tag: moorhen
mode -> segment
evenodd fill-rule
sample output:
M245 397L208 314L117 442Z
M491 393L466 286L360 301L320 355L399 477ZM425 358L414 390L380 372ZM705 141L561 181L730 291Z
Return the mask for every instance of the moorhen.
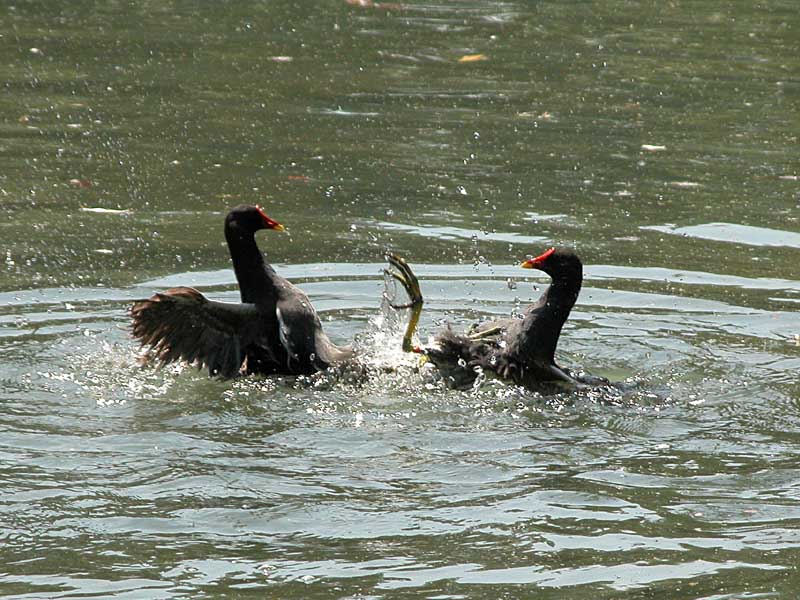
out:
M556 364L554 356L562 328L579 295L582 283L582 262L572 250L551 248L539 256L521 263L521 267L542 270L552 278L552 282L536 303L529 305L519 317L487 321L474 326L465 334L455 333L449 326L434 337L434 345L427 347L413 346L412 339L421 312L423 300L417 278L404 259L394 254L386 254L391 267L386 272L399 281L408 293L410 301L407 305L392 305L396 308L412 308L411 314L403 341L403 350L423 354L438 370L451 387L462 388L472 386L480 370L503 380L534 390L551 384L570 387L586 383L595 385L607 382L603 379L575 374Z
M305 293L277 273L265 260L256 243L254 234L260 229L285 230L281 224L267 216L259 206L238 206L226 215L224 231L240 292L242 303L229 303L209 300L194 288L179 287L155 294L150 299L137 301L131 306L132 334L162 364L180 360L208 369L209 375L227 378L249 374L278 374L291 375L312 374L353 357L352 347L337 347L323 331L319 317Z

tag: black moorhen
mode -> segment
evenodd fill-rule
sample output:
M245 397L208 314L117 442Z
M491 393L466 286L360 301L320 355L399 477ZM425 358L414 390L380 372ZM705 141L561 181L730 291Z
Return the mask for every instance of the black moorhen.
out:
M449 326L437 335L433 346L422 348L414 346L411 340L418 322L423 300L417 279L404 259L392 254L386 256L392 268L386 272L404 285L411 301L395 308L411 308L412 312L403 342L403 350L423 354L434 364L451 387L462 388L472 385L480 369L504 380L533 389L539 389L544 384L573 386L585 383L599 384L606 380L575 375L556 364L554 356L560 333L578 297L582 283L582 262L572 250L551 248L539 256L521 263L521 267L540 269L552 277L552 283L536 303L529 305L519 317L487 321L476 326L464 334L456 334Z
M268 217L259 206L239 206L229 212L225 220L225 234L243 303L237 304L207 300L198 290L188 287L177 287L136 302L131 306L132 336L148 347L161 364L182 360L208 369L210 375L228 378L243 374L281 374L290 375L311 374L347 360L354 355L351 347L337 347L323 332L319 317L305 293L281 276L266 262L255 241L255 232L261 229L284 230L284 226Z

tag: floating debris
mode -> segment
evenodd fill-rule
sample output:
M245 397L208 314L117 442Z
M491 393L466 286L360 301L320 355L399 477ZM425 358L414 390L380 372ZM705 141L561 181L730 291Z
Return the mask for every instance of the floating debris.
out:
M80 207L79 210L83 212L102 214L109 214L122 215L131 214L132 211L128 209L113 209L98 207Z
M465 55L459 58L458 61L460 63L468 63L488 60L487 56L483 54L472 54L470 55Z
M379 3L372 0L345 0L348 5L364 8L371 8L387 10L400 10L404 9L404 5L397 3Z
M525 111L523 112L517 113L517 116L521 118L532 118L538 121L550 121L554 119L553 114L548 111L541 112L541 113L533 111Z
M670 186L684 189L690 189L702 187L700 186L702 185L696 182L686 181L676 181L672 182L668 182Z
M667 147L663 145L642 144L641 148L643 151L654 152L663 151L667 149Z

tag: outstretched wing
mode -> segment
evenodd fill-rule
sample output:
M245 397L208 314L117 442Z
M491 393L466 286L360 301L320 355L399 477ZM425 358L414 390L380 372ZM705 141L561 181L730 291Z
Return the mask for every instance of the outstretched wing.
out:
M132 321L132 335L144 345L149 346L154 356L163 364L183 360L201 367L207 367L210 374L231 378L238 373L244 360L247 346L257 341L261 335L260 318L255 304L238 304L210 301L194 288L178 287L156 294L149 299L135 302L130 310Z

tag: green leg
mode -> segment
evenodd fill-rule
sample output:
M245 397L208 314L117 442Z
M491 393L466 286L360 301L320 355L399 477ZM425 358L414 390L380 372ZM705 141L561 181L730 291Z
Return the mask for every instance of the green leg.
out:
M501 333L504 329L501 327L494 327L484 331L476 333L472 333L468 334L469 339L478 340L488 337L491 337Z
M401 283L409 297L409 302L405 304L389 304L396 309L411 309L409 320L403 339L402 346L403 351L422 353L422 349L414 346L412 340L419 322L424 301L421 292L417 277L403 258L393 253L387 253L386 258L389 263L390 268L383 271Z

